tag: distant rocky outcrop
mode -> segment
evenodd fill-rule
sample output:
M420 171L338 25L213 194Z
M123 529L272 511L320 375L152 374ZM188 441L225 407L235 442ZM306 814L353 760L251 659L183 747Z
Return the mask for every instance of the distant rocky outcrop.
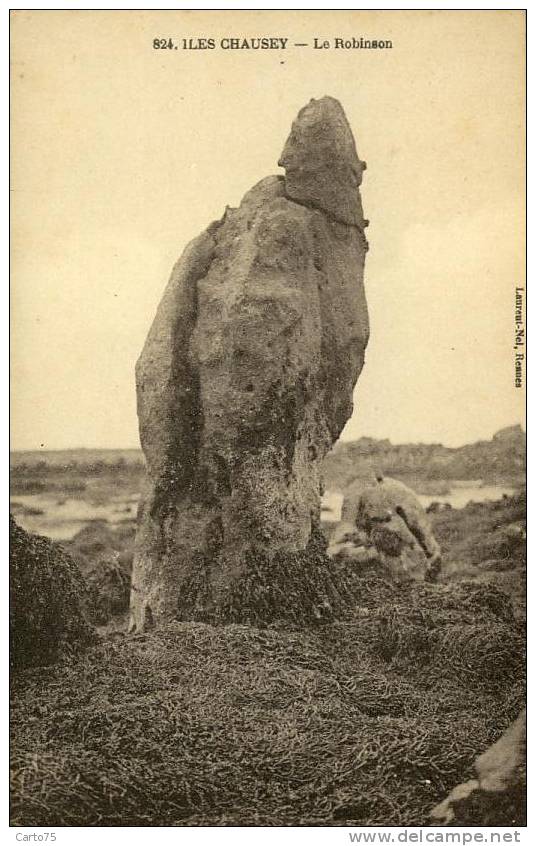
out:
M64 649L84 645L95 639L96 635L90 620L92 613L92 599L87 586L75 562L58 545L43 537L26 533L10 516L10 658L12 666L19 667L53 663Z
M514 446L525 444L525 434L520 424L509 426L496 432L493 437L493 441Z
M355 441L339 443L325 459L324 472L327 488L347 489L356 479L373 478L378 470L387 476L414 478L426 480L473 480L480 479L490 482L502 482L521 481L526 469L526 446L525 433L520 426L511 426L496 433L491 441L482 441L457 448L450 448L437 444L393 444L387 439L380 440L364 437Z
M287 174L263 179L245 195L238 210L228 208L223 217L188 245L172 274L136 369L139 431L148 469L148 486L139 512L131 601L131 628L139 630L166 618L209 619L225 608L231 592L239 604L241 579L254 580L255 560L270 561L280 554L299 555L305 552L320 524L321 464L352 412L352 391L362 368L368 337L368 319L363 284L363 271L367 245L359 189L365 164L358 159L352 134L340 103L328 96L305 105L295 121L279 162Z

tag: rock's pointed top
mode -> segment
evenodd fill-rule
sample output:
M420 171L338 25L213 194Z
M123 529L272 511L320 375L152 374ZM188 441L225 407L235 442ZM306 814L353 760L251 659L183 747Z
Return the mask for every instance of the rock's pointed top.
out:
M296 201L322 209L338 220L351 225L363 226L363 216L359 191L363 171L367 165L359 160L353 136L341 104L334 98L326 96L318 100L312 99L299 113L293 124L278 164L286 170L285 184L287 196Z

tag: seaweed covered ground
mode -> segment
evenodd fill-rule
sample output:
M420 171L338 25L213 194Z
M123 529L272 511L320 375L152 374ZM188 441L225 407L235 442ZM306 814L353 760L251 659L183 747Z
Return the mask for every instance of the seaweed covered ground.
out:
M137 825L430 825L429 811L458 784L473 777L474 759L498 739L525 704L525 497L521 494L493 503L471 503L465 509L433 509L430 516L444 553L441 583L394 585L371 572L358 574L348 562L336 573L324 561L321 594L332 576L339 592L337 603L329 596L335 614L304 617L292 612L292 601L280 604L288 619L261 624L216 626L182 622L145 635L126 636L124 618L132 553L133 525L112 527L94 522L64 547L73 555L93 592L99 593L100 642L78 653L68 652L54 665L19 669L12 677L12 822L16 825L118 826ZM504 820L480 819L477 814L464 824L504 824ZM523 825L520 801L510 824ZM315 583L309 574L307 584L314 594ZM284 573L286 584L294 574Z
M374 577L354 581L359 604L347 619L305 629L177 622L157 632L134 636L115 634L77 656L71 655L52 667L20 671L13 679L12 736L12 822L16 825L124 825L408 825L429 823L429 811L458 783L469 777L474 758L496 740L520 711L524 698L524 629L514 617L508 597L493 587L469 582L447 585L407 584L401 589Z
M464 509L441 510L431 515L434 533L443 550L443 566L441 580L445 583L454 583L460 580L469 580L482 584L492 585L503 591L510 597L516 616L526 619L526 576L527 558L526 535L526 491L521 491L513 496L494 502L469 502Z
M432 508L429 514L434 533L443 551L440 582L446 584L467 580L493 585L506 593L512 602L516 616L526 618L526 493L521 491L513 496L507 496L498 501L472 502L460 509L446 507ZM125 625L125 615L128 609L135 529L133 523L111 526L102 521L95 521L75 534L73 539L61 544L76 561L89 584L96 592L98 609L95 623L115 631ZM265 573L266 597L290 607L294 601L288 589L290 574L277 573L287 588L277 596L274 573ZM249 622L254 622L256 608L252 608ZM254 576L259 583L258 567ZM242 608L245 600L241 597ZM296 607L296 617L300 609Z

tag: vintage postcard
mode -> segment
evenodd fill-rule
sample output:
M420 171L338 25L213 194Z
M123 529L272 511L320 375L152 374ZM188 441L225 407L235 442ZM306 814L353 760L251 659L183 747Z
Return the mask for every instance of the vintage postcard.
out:
M389 829L392 842L437 842L452 829L463 830L463 843L525 842L526 821L525 40L525 10L271 11L16 10L11 12L11 455L10 494L11 826L55 840L58 829L146 827L194 832L207 827L262 830L329 827L351 841Z

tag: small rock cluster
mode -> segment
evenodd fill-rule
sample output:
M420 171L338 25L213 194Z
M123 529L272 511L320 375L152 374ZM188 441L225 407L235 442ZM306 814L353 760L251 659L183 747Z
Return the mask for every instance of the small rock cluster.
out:
M353 525L344 527L343 533L333 540L329 552L334 557L353 559L358 567L375 562L384 573L398 580L418 580L435 581L441 569L441 550L432 530L430 521L414 492L400 481L379 476L375 484L365 488L359 498Z

